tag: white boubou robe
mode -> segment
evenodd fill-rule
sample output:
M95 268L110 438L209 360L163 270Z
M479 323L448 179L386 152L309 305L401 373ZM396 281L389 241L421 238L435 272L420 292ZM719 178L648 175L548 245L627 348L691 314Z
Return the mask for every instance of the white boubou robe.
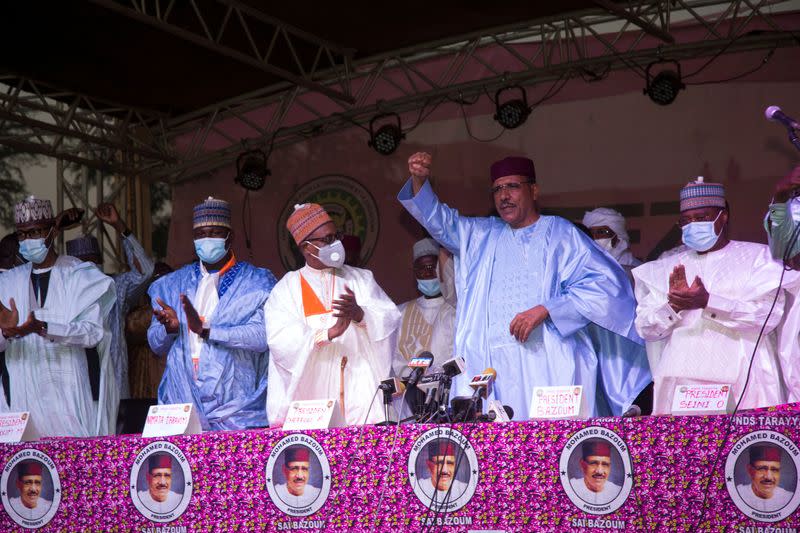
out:
M655 382L654 414L670 414L675 385L732 384L731 395L737 401L746 382L749 363L757 339L775 298L781 276L782 265L773 260L767 246L748 242L732 241L722 249L704 254L687 249L633 269L637 307L636 327L639 333L648 343L648 354ZM777 356L775 327L781 322L785 307L785 292L782 288L756 351L749 383L740 408L752 408L785 403L786 393ZM689 286L698 275L710 295L706 308L676 312L668 304L669 277L677 264L684 265ZM796 284L796 275L784 276L784 287Z
M10 383L11 411L29 411L39 433L44 436L89 437L114 433L119 399L110 350L111 346L110 313L116 299L114 281L98 270L95 265L67 256L59 256L51 271L46 300L41 308L35 298L31 281L31 264L27 263L9 271L0 278L0 300L8 308L10 299L14 298L19 314L19 324L24 323L31 311L49 326L46 336L31 334L19 339L5 339L0 334L0 351L5 350ZM93 401L85 349L96 347L100 358L99 401Z
M379 381L389 376L400 316L395 305L378 285L370 271L345 265L339 269L317 270L307 266L287 274L276 284L264 308L267 337L270 353L267 396L267 413L271 426L282 425L291 401L319 399L339 399L342 388L342 358L347 357L344 373L344 401L346 422L351 425L377 422L383 418L380 395L375 395ZM345 292L345 284L351 289L364 312L362 323L351 323L343 335L328 341L327 331L337 320L333 315L332 302ZM307 283L304 291L302 279Z
M442 363L454 357L456 312L455 308L447 302L441 294L434 298L427 298L423 296L400 305L398 309L402 316L398 336L398 343L393 362L393 368L395 375L400 376L407 373L407 364L410 359L422 351L430 351L434 356L434 367L429 372L440 371Z

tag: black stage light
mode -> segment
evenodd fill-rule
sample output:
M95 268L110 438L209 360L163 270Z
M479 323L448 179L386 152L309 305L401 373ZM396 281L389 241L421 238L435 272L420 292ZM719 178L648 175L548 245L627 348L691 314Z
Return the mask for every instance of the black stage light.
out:
M369 126L370 139L367 144L380 154L385 155L389 155L396 151L401 141L405 136L402 132L400 117L395 113L387 113L378 115L371 120ZM375 122L394 117L397 123L386 123L382 125L375 131Z
M242 153L237 159L237 175L234 181L247 190L256 191L261 189L264 185L267 177L271 175L270 171L267 167L267 155L261 150L253 150Z
M643 93L649 96L654 103L664 106L671 104L676 98L680 90L685 89L685 85L682 81L680 64L676 61L667 61L662 60L651 63L646 70L646 86ZM663 63L671 63L675 65L676 70L665 68L652 77L651 70L653 67Z
M528 106L526 92L521 86L514 85L499 89L496 93L495 100L496 111L494 118L500 125L507 129L514 129L522 125L527 119L531 112L531 108ZM500 94L510 90L518 90L522 97L508 100L500 104Z

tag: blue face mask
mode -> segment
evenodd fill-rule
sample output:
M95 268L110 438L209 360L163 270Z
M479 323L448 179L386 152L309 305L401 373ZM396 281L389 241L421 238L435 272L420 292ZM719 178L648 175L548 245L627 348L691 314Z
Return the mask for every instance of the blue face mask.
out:
M28 239L19 242L19 253L25 260L35 265L43 262L47 256L50 247L45 243L49 236L44 238Z
M202 238L194 240L195 250L198 257L201 261L207 264L214 264L220 261L227 253L226 242L226 238Z
M682 227L682 239L684 244L690 248L698 252L705 252L711 249L717 243L719 236L715 231L715 224L722 212L722 210L713 221L692 222Z
M438 278L434 278L430 279L417 279L417 287L420 292L426 296L431 297L437 296L441 293L440 282Z

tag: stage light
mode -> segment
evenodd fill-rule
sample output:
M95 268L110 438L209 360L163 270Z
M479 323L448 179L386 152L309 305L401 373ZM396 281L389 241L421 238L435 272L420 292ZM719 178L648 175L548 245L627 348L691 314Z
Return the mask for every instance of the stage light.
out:
M267 156L262 150L252 150L242 153L237 159L237 174L235 182L248 190L255 191L259 190L264 186L267 176L271 175L270 171L267 167Z
M643 93L649 96L654 103L664 106L671 104L676 98L680 90L685 89L685 85L682 81L680 64L676 61L667 61L662 60L651 63L646 70L646 86ZM653 77L651 77L651 68L662 63L671 63L675 65L676 70L668 69L664 69L659 72Z
M506 129L515 129L524 123L532 111L528 105L526 93L522 87L515 85L500 89L496 92L495 99L496 112L494 118L498 123ZM501 105L500 98L502 93L510 90L517 90L521 93L522 97L505 101Z
M370 139L367 145L371 147L378 153L384 155L389 155L396 151L401 141L405 136L402 132L400 117L395 113L386 113L374 117L370 122L369 127ZM394 117L397 123L387 123L382 125L375 131L375 122Z

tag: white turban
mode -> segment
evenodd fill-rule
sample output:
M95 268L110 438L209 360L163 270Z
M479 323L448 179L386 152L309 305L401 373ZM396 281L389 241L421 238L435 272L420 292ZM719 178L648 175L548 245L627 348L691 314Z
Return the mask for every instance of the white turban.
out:
M608 208L598 208L585 213L582 222L587 228L606 226L610 228L616 234L619 239L627 244L629 243L629 237L625 227L625 218L616 210Z
M428 256L436 256L438 257L440 246L437 241L431 238L426 238L416 242L413 247L413 260L416 261L419 257Z

